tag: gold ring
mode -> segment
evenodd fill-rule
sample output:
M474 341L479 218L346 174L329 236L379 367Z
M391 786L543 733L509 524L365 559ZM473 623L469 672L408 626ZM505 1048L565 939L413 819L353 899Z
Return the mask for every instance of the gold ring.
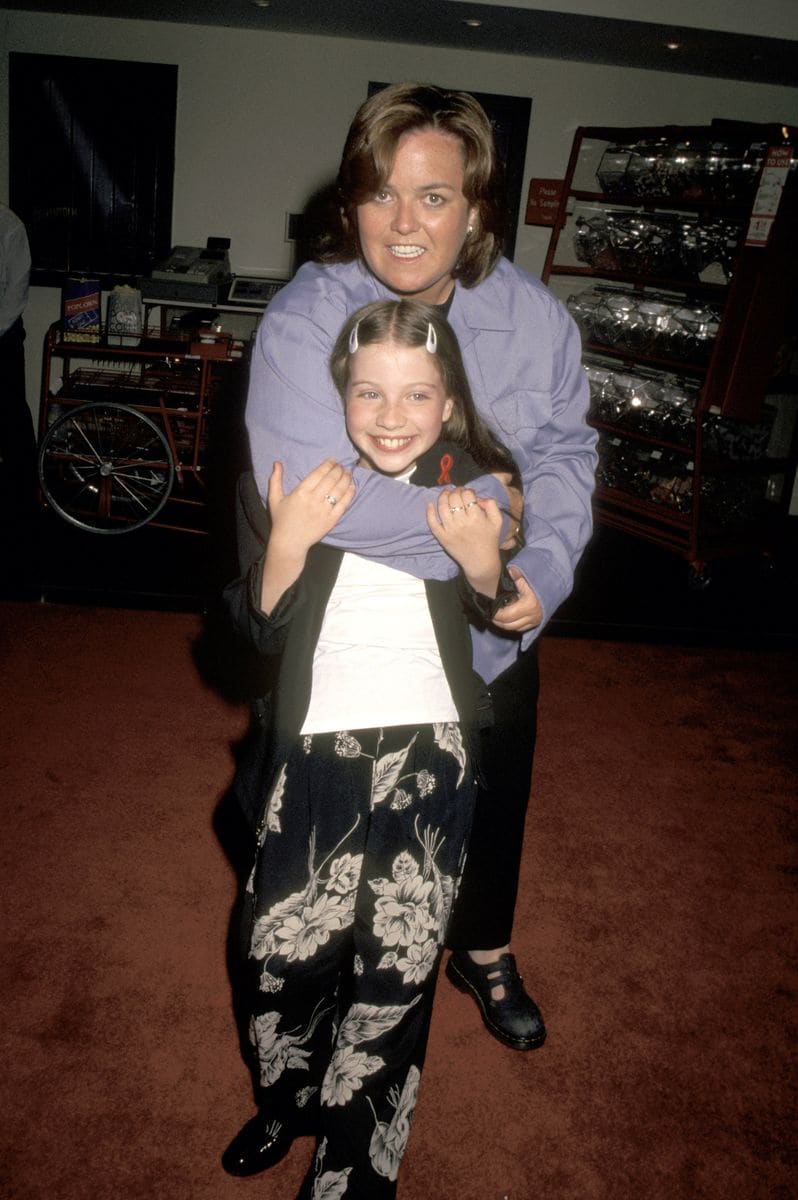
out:
M472 500L465 505L465 508L468 509L479 504L477 500Z
M330 505L334 507L337 503L337 498L329 494L325 494L324 498Z
M464 506L460 505L455 506L449 506L450 513L452 513L464 510Z

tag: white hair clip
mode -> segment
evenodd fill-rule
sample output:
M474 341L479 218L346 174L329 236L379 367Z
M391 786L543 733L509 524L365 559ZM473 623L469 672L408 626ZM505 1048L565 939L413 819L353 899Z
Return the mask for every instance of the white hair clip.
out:
M437 347L437 335L433 325L430 321L429 323L426 344L426 348L429 353L432 354L436 353Z
M360 323L359 319L355 324L350 334L348 346L349 352L350 354L354 354L359 348L358 337L358 328Z

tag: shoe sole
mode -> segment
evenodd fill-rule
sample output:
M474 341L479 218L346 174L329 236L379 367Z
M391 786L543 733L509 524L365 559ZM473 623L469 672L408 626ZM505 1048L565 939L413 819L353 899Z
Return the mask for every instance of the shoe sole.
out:
M450 982L460 991L471 996L475 1001L480 1012L483 1023L488 1031L494 1038L510 1048L522 1051L536 1049L543 1045L546 1039L546 1031L534 1038L528 1039L514 1039L505 1033L491 1021L488 1015L480 992L458 969L450 959L446 966L445 973Z

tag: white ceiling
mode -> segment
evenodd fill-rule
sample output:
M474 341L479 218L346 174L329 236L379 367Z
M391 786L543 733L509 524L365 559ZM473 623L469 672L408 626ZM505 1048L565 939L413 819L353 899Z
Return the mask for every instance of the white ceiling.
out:
M428 45L569 60L792 86L798 86L798 0L654 0L379 0L270 0L267 7L250 0L70 0L61 4L50 0L3 4L4 9L222 26ZM466 17L482 21L478 28L465 24ZM662 22L666 13L674 23Z

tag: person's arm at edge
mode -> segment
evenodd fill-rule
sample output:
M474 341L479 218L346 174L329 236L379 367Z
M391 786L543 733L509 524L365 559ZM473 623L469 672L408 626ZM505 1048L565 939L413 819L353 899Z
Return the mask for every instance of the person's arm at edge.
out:
M533 628L524 628L522 645L525 650L539 635L554 612L571 591L575 566L592 532L592 494L595 486L596 434L584 421L589 399L588 381L581 363L581 343L577 327L563 306L552 297L550 319L553 342L551 416L545 428L539 430L532 452L534 463L522 471L525 502L524 517L525 545L510 561L522 602L528 587L539 604L539 619ZM512 631L513 606L509 605L497 616L496 627ZM525 608L532 612L531 599Z

